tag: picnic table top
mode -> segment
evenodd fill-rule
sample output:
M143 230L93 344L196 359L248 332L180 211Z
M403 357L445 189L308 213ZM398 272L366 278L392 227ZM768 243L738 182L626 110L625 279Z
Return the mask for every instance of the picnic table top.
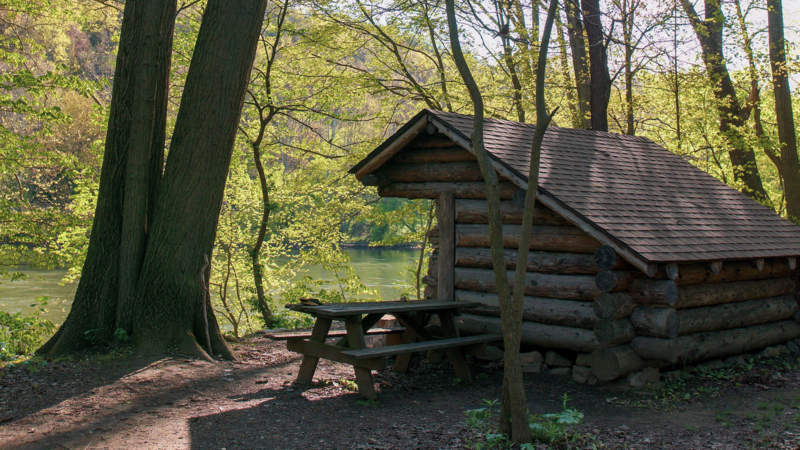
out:
M292 304L285 305L289 309L314 315L334 318L341 317L349 317L363 314L386 313L398 313L420 311L428 311L467 308L480 305L474 302L457 302L450 300L420 300L418 301L393 301L371 302L360 302L314 305Z

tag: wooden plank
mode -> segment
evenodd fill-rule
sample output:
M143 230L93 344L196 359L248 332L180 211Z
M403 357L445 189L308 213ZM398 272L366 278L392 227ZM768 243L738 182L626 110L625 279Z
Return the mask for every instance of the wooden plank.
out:
M319 357L314 356L304 355L300 368L298 372L297 382L303 384L307 384L311 382L317 366ZM323 343L329 331L332 321L326 318L317 318L317 319L313 328L310 342Z
M452 143L448 138L447 142L448 146L429 148L414 148L414 142L403 151L394 156L389 163L418 163L441 162L452 162L475 161L475 157L470 153L458 147L452 145Z
M418 199L418 198L437 199L442 192L452 192L456 198L477 199L486 199L485 182L434 182L402 183L398 182L380 186L377 191L381 197L394 197ZM501 182L499 187L501 199L511 199L516 188L513 184L506 182Z
M646 359L666 361L673 364L682 363L692 363L708 359L743 353L778 344L800 337L800 325L792 320L788 320L760 325L719 331L691 334L672 339L638 336L633 339L631 346L640 357Z
M312 335L312 331L293 331L289 332L280 332L268 334L264 336L274 340L284 340L310 338ZM406 330L402 327L395 327L391 328L372 328L366 331L365 334L370 335L399 334ZM346 330L330 330L327 335L327 338L346 336Z
M553 349L560 349L584 352L591 352L601 347L593 331L577 328L523 321L521 329L521 340L523 344ZM459 327L463 332L472 333L502 333L502 327L500 318L472 315L474 314L460 314L456 319Z
M419 301L356 302L352 303L325 304L317 306L310 306L299 304L287 304L285 308L306 313L321 317L339 318L364 314L379 313L389 314L406 312L423 311L433 311L449 309L456 309L469 307L474 305L453 302L452 300L423 300Z
M592 371L601 381L610 381L626 374L640 369L644 366L644 362L633 350L630 346L626 345L595 351L590 355Z
M623 344L631 341L635 337L635 333L632 323L626 318L611 321L609 320L598 321L593 328L597 341L603 346L613 346Z
M397 182L401 183L420 182L478 182L482 181L482 177L479 167L475 161L467 161L463 162L446 162L412 163L408 164L398 163L386 164L375 173L380 177L384 178L388 181L386 184Z
M357 364L371 369L378 370L385 368L387 361L383 358L379 358L372 360L357 360L351 356L343 355L342 351L347 349L338 346L298 339L287 341L287 350L302 354L310 357L321 358L346 364L353 365Z
M530 249L534 250L581 253L593 254L600 245L600 243L576 227L566 226L534 225ZM456 224L456 245L460 247L480 247L489 248L488 225L472 224ZM503 225L503 239L504 247L515 249L519 247L520 225Z
M673 338L678 336L680 327L678 314L674 308L653 306L640 306L634 310L631 316L631 321L638 336L639 335L668 338Z
M527 272L539 272L569 274L596 274L600 269L591 255L580 253L534 251L528 253ZM492 268L491 248L457 247L456 252L455 265L461 267ZM504 249L504 257L507 269L515 269L518 257L516 249Z
M602 292L623 291L627 290L633 278L634 273L629 271L620 271L604 270L597 273L595 277L595 281L596 285Z
M488 224L488 204L486 201L469 199L458 199L456 202L456 222L468 224ZM550 210L537 203L534 213L534 223L540 225L571 225L570 223ZM500 211L502 223L520 225L522 222L522 217L523 209L512 201L502 201L500 205Z
M604 320L614 320L629 317L637 305L627 293L604 293L594 299L593 308L597 318Z
M526 273L525 284L525 294L531 296L565 299L573 299L590 301L602 293L595 284L595 278L590 275L570 275L535 273ZM496 292L494 271L487 269L462 268L458 267L455 270L455 288L483 292ZM514 272L507 272L510 284L514 277Z
M679 286L708 283L715 283L739 281L749 281L761 279L786 277L792 275L786 259L781 258L767 259L759 258L755 260L741 261L726 261L719 273L714 274L708 263L680 264L678 276L674 280Z
M678 331L681 335L754 325L764 323L790 319L798 310L798 305L794 295L780 296L726 304L679 310L677 314Z
M451 192L445 192L440 195L437 209L439 233L438 260L437 295L439 299L454 299L454 275L455 253L455 198Z
M360 394L369 399L375 399L377 395L374 388L374 381L371 373L371 369L360 364L356 361L354 368L356 379ZM362 350L365 348L365 343L363 330L361 320L357 317L350 317L345 322L349 347L355 351ZM346 354L344 351L342 354Z
M345 350L343 354L359 359L363 359L398 355L406 353L434 350L442 350L454 347L474 345L502 340L502 336L497 334L481 334L479 335L442 339L374 348L369 348L357 350Z
M542 323L588 329L592 329L598 320L592 302L524 296L522 314L524 320ZM455 296L457 301L479 302L481 305L464 311L474 314L499 317L500 312L497 294L463 290L455 290Z

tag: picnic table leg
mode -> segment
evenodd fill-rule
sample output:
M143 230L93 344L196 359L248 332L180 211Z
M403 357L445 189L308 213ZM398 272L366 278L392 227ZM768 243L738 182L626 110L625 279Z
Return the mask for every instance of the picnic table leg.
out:
M311 383L316 370L319 358L312 356L304 356L297 377L297 383L303 384L307 384ZM331 326L332 320L327 318L318 317L313 328L310 340L313 342L324 343Z
M471 381L471 374L465 358L463 347L455 347L447 350L447 354L457 377L465 381ZM440 311L439 314L441 325L446 337L459 337L458 329L455 323L453 312L449 310L447 311Z
M404 354L397 355L392 369L397 372L403 373L407 372L410 363L411 357L411 353L402 353ZM402 339L403 343L409 343L414 342L415 335L416 334L409 330L405 330L402 335Z
M351 349L360 349L365 347L364 332L361 321L359 317L348 318L345 322L349 347ZM370 368L361 367L354 365L356 380L359 389L359 393L363 396L369 399L375 399L377 396L374 388L372 375Z

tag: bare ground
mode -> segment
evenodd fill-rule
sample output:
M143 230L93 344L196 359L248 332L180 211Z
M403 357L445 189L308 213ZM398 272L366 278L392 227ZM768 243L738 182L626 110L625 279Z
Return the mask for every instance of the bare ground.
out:
M482 406L482 400L499 398L502 375L500 369L473 364L477 380L467 385L454 380L447 363L435 364L419 361L409 374L379 373L379 402L365 402L352 390L354 377L350 366L321 362L312 388L298 389L291 385L299 364L298 355L285 351L285 344L255 336L234 347L240 361L215 363L171 357L155 361L95 357L47 363L38 362L0 369L0 448L61 448L66 447L157 448L464 448L475 439L465 424L465 410ZM530 410L536 413L560 411L563 393L569 396L569 406L581 410L586 418L574 436L573 446L609 448L798 448L800 444L800 372L795 355L733 372L710 371L666 384L655 390L627 390L615 385L601 386L577 385L564 376L530 375L526 380Z

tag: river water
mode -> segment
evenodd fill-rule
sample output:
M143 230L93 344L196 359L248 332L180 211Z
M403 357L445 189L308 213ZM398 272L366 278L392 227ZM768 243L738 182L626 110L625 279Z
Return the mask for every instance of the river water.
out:
M68 313L77 284L62 285L61 280L66 272L59 270L43 270L15 269L27 275L24 279L15 281L0 280L0 310L12 313L20 312L29 313L38 308L37 298L47 297L46 311L41 315L59 325ZM389 249L349 248L344 250L350 258L353 269L367 287L377 291L379 299L388 300L396 299L413 285L408 271L415 267L418 251L410 249ZM306 273L315 279L330 280L332 276L318 267L310 267Z

